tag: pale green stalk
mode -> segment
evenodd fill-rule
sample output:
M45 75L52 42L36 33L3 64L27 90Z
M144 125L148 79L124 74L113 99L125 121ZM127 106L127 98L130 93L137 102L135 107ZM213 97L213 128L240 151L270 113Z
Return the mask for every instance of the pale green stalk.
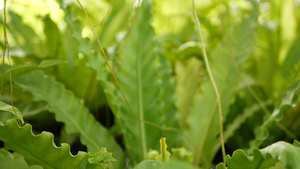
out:
M221 100L220 93L219 95L218 89L213 76L212 73L207 56L206 52L205 45L202 35L199 19L198 19L195 7L195 3L194 0L192 0L193 6L193 13L196 24L200 42L202 46L202 51L205 63L210 80L213 86L218 104L219 122L220 134L220 138L222 150L223 160L224 165L226 166L225 158L226 154L225 150L223 134L223 117Z

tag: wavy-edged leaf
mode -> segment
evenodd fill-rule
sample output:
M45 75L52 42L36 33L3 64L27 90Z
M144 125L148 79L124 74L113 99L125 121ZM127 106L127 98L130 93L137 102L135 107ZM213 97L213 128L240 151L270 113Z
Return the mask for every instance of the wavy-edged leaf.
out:
M258 150L257 148L253 149L252 155L251 156L247 156L243 150L235 150L231 158L228 154L226 157L226 161L228 166L228 169L241 169L239 168L248 169L254 169L252 168L260 169L264 169L269 168L273 166L279 162L282 162L285 168L288 169L293 169L300 168L300 147L298 147L282 141L275 143L263 149ZM222 168L218 166L217 169L218 169Z
M259 104L255 104L250 107L245 109L243 113L237 116L232 123L230 123L227 127L225 131L224 129L224 142L226 142L234 133L241 125L242 124L244 123L246 119L252 116L253 116L254 113L261 109L261 106ZM220 147L221 145L221 143L219 141L214 147L212 151L212 152L216 153ZM264 105L268 105L272 102L269 101L261 103Z
M280 141L278 142L273 144L265 148L260 150L263 155L266 156L267 154L271 154L274 159L282 161L284 165L287 169L293 169L300 168L300 147L295 146L288 143L286 142Z
M282 100L279 106L278 104L272 113L273 114L267 115L268 116L264 118L264 120L263 124L255 129L255 138L254 140L250 142L250 151L251 149L252 148L259 147L264 140L268 137L268 126L275 122L275 121L279 121L282 120L283 117L285 112L290 108L296 106L296 105L298 102L300 91L300 80L298 80L298 81L291 85L288 91L284 93L283 92Z
M0 123L0 138L5 144L5 149L11 150L15 151L24 156L29 165L38 164L42 166L46 169L66 168L76 168L84 159L88 153L80 152L74 157L70 152L70 146L66 144L61 144L61 147L57 147L54 142L54 137L52 133L47 132L43 132L36 136L32 134L32 127L29 123L22 127L19 126L15 120L11 119L4 124Z
M129 36L125 38L124 43L126 45L120 56L117 75L117 79L134 111L139 118L140 119L154 123L159 126L164 126L164 118L160 101L161 94L159 76L157 72L157 62L159 55L155 49L156 45L154 38L154 31L151 25L151 7L148 1L144 1L142 6L137 9L136 17L134 25ZM130 110L122 97L120 97L120 110L114 114L119 121L124 137L127 149L132 159L138 162L146 158L147 152L149 148L156 149L158 148L157 140L159 140L162 136L161 131L157 128L146 124L136 119ZM114 97L120 96L119 94Z
M43 169L43 167L37 165L31 166L29 167L24 158L24 157L14 152L15 153L11 153L7 151L4 149L0 149L0 162L1 160L0 167L2 169Z
M215 50L211 53L210 62L212 72L221 97L223 116L226 117L229 105L233 102L234 97L233 96L237 90L238 76L235 66L241 66L246 60L252 48L252 42L254 35L254 31L257 23L258 11L256 3L248 17L243 19L241 23L237 24L230 32L228 32ZM188 129L186 133L189 136L193 143L189 148L195 152L195 163L199 164L199 162L207 168L209 167L214 155L211 151L214 146L219 140L218 136L219 132L217 101L210 81L204 81L201 87L201 92L196 94L193 104L192 112L187 121Z
M163 136L160 140L159 143L160 141L160 154L157 155L153 158L157 161L162 162L166 162L170 160L171 153L167 150L166 137Z
M84 106L72 93L64 88L61 84L57 82L53 79L47 76L40 71L35 71L25 74L14 79L14 82L18 85L23 89L32 93L34 97L38 100L43 100L47 102L49 107L49 110L54 113L57 120L64 123L66 127L66 131L69 133L79 134L81 139L82 143L87 146L89 152L95 153L101 150L101 147L107 147L109 151L113 152L114 157L118 160L116 166L121 167L124 163L124 153L120 147L106 129L98 123L95 119Z
M1 101L0 102L0 110L4 111L9 112L16 116L18 120L20 120L23 125L24 123L23 117L19 110L15 107L12 107L12 106Z
M171 127L177 129L179 128L179 122L180 116L178 110L176 106L176 98L177 98L175 90L175 80L173 75L173 71L170 63L168 59L163 55L161 54L163 53L161 49L160 51L161 44L160 46L158 42L157 49L158 47L159 59L159 63L158 72L160 79L160 87L161 97L159 97L159 99L162 105L162 111L164 114L164 127ZM183 136L177 132L165 130L161 131L165 137L168 138L168 144L170 147L174 147Z
M260 169L265 169L274 166L277 161L278 160L274 160L270 154L264 157L261 152L257 149L254 149L253 152L253 156L247 156L243 150L240 149L235 151L234 152L232 156L233 157L226 156L226 160L228 167L228 169L238 169L240 168L251 169L255 168Z

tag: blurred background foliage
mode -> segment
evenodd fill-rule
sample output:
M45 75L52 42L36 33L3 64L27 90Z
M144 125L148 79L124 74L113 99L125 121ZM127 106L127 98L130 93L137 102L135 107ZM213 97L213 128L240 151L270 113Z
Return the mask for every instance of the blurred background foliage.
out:
M91 51L100 53L86 18L76 1L68 0L63 1L47 0L39 1L29 0L7 1L8 15L8 36L10 47L10 55L12 62L12 66L38 64L47 59L54 59L63 61L63 63L42 69L48 74L52 76L75 94L104 126L110 129L122 145L121 135L118 126L114 124L114 119L104 94L101 84L97 81L95 72L86 64ZM286 91L291 84L300 78L300 0L261 0L258 7L259 11L258 24L256 28L253 42L254 48L250 51L250 56L240 72L239 88L234 97L234 102L230 105L229 110L225 123L225 128L231 124L236 116L240 115L245 109L257 104L257 100L253 97L253 92L267 108L266 112L258 108L231 136L226 143L227 154L238 148L248 148L250 140L254 138L254 128L261 124L265 113L272 112L276 102L280 102L282 93ZM191 110L195 95L200 89L202 82L208 80L202 57L201 46L198 41L192 11L191 1L179 0L153 0L152 23L157 39L163 46L163 54L170 61L174 77L177 97L176 107L181 114L188 114ZM100 0L96 1L86 0L81 2L86 10L109 58L113 60L120 52L121 40L130 29L133 12L134 0ZM202 0L196 2L196 7L204 37L209 59L212 51L216 48L227 32L233 29L231 25L235 25L245 18L249 17L249 11L253 8L251 2L246 0ZM25 121L31 123L37 132L44 130L53 132L56 136L57 142L66 142L73 145L72 151L85 150L76 137L66 134L62 123L57 123L53 115L48 112L47 104L41 101L35 101L30 93L25 92L15 85L13 99L16 106L23 114ZM291 141L300 137L300 103L296 106L288 110L281 123L284 128L291 131L293 135L289 135L276 125L271 127L269 137L263 144L268 145L278 140ZM9 90L9 83L6 82L1 100L10 103ZM1 13L0 30L3 30L3 0L0 4ZM185 115L183 115L179 123L182 127L186 125ZM0 43L1 53L3 50L3 36L0 36ZM6 121L8 115L1 113L1 120ZM220 156L217 154L216 161L220 161ZM251 86L252 92L248 90L247 86Z

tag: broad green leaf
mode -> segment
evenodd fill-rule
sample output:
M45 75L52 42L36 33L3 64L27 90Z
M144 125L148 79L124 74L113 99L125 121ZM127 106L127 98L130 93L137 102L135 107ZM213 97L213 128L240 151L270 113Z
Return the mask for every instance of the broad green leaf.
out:
M214 51L212 51L209 57L212 72L221 97L223 116L225 119L228 112L228 107L233 101L234 97L233 97L238 88L239 77L237 72L236 67L241 67L242 65L247 59L252 47L254 32L257 22L258 12L257 5L253 2L253 8L246 19L245 17L241 22L234 26L232 30L226 33L223 39ZM188 117L187 124L187 129L186 133L191 141L191 142L186 145L195 153L195 161L194 163L203 165L206 168L210 167L210 163L215 155L212 151L213 148L220 140L218 136L219 132L219 125L218 108L214 90L210 81L208 80L201 85L200 91L196 94L190 116Z
M47 103L43 102L44 101L40 101L38 102L31 102L27 104L22 105L18 105L19 110L22 112L23 117L27 117L36 115L42 112L44 112L48 110L48 106Z
M176 119L174 101L172 82L170 66L166 60L162 58L158 50L160 49L156 44L154 40L154 31L150 24L151 19L150 10L150 6L146 1L143 6L137 9L137 17L132 28L133 33L127 36L120 47L125 47L117 61L118 65L116 74L120 84L127 98L133 109L140 119L152 122L160 126L175 125L173 119ZM142 123L132 114L120 93L119 89L114 84L109 81L111 78L107 71L107 68L103 58L94 54L89 57L89 66L95 70L97 79L100 81L109 104L122 130L128 152L134 163L146 158L146 154L149 149L158 149L158 145L156 141L160 139L162 135L160 130L152 126ZM167 114L169 118L163 118L163 113ZM163 80L167 81L162 85Z
M163 136L160 140L159 143L160 141L160 154L157 155L153 158L157 161L162 162L166 162L170 160L171 153L167 150L166 137Z
M255 138L254 140L250 142L250 151L252 148L259 147L263 141L267 138L269 133L268 130L268 126L269 126L276 121L281 121L283 117L285 112L290 108L296 106L296 103L297 105L299 99L300 85L300 80L290 86L289 90L287 92L283 93L282 100L279 106L278 104L272 113L272 114L268 115L267 114L264 120L263 124L255 129Z
M282 66L281 70L285 78L289 78L294 75L295 77L295 73L293 72L298 72L300 68L300 57L297 57L297 56L300 52L300 37L298 36L292 47L288 53L286 58ZM299 24L298 32L299 34L300 32L300 26ZM299 78L299 75L298 76Z
M294 146L299 147L300 147L300 142L296 140L295 140L293 144Z
M231 158L228 154L226 157L226 161L228 166L228 169L241 169L239 168L248 169L254 169L252 168L261 169L266 169L276 165L274 169L282 164L278 164L278 161L282 162L285 168L288 169L295 169L300 167L300 147L298 147L282 141L280 141L260 150L254 148L251 156L247 156L243 150L235 150ZM217 166L219 167L216 168L221 169L220 165L221 163Z
M134 169L197 169L197 168L188 163L185 163L181 161L173 160L170 161L165 163L161 163L156 161L149 160L145 160L138 164Z
M228 166L228 169L238 169L240 168L251 169L255 168L260 169L266 169L272 167L270 166L274 166L277 161L276 159L275 161L269 153L267 156L263 156L261 152L257 149L254 149L253 152L253 156L248 157L243 150L237 149L239 150L234 151L234 152L231 158L228 154L226 157L226 161Z
M93 83L92 78L92 72L85 66L84 62L83 57L78 57L83 55L81 54L87 52L82 50L90 51L92 49L83 47L81 46L89 46L91 43L82 37L82 33L81 35L83 25L79 21L73 14L75 12L73 8L71 8L75 6L67 4L66 9L72 11L71 15L68 12L65 18L66 26L63 32L62 31L63 36L61 36L60 44L58 52L58 59L63 60L67 60L69 64L60 64L58 67L58 73L54 74L59 78L59 81L63 82L66 87L74 92L77 97L81 98L85 98L86 94L89 89L91 83ZM76 5L76 9L78 8Z
M135 10L137 11L134 25L133 25L131 32L133 33L127 35L124 39L121 46L125 46L117 61L118 65L117 78L121 87L133 110L141 121L137 119L129 109L128 106L120 94L115 94L115 97L119 97L119 111L114 112L124 135L124 141L129 154L131 158L134 162L139 162L146 158L147 151L151 148L154 149L158 149L157 141L161 138L162 134L160 129L144 123L142 121L147 121L155 124L159 126L164 126L165 122L163 109L160 98L162 95L160 87L161 83L158 72L158 64L159 54L156 47L155 37L153 28L151 26L151 6L148 1L143 1L143 5ZM119 93L119 89L117 89L115 93Z
M280 141L278 142L273 144L265 148L260 150L263 155L266 156L269 154L271 154L274 159L282 161L287 169L293 169L300 168L300 147L295 146L288 143L286 142Z
M27 73L31 71L35 70L39 67L37 65L31 64L27 64L29 65L16 66L11 68L12 79L13 78L14 78L25 73ZM9 82L10 76L10 71L8 65L5 65L5 69L6 71L4 73L3 82L4 84Z
M7 151L4 149L0 149L0 162L1 160L0 167L2 169L43 169L43 167L37 165L31 166L29 167L28 165L22 156L16 153L11 153Z
M83 144L87 146L89 152L95 153L101 150L101 147L107 147L110 152L113 152L114 157L119 160L115 164L119 169L124 163L124 153L120 147L113 138L104 127L100 125L84 106L78 98L77 98L61 84L39 71L34 71L14 79L15 84L19 85L23 89L32 93L36 100L42 100L48 102L49 110L55 114L57 121L64 122L66 129L67 133L76 133L80 135L81 140Z
M283 1L279 0L271 0L270 3L272 7L272 19L276 20L278 23L277 33L278 33L280 39L278 52L279 56L279 62L283 61L283 60L286 56L286 54L291 45L291 43L296 35L295 33L296 27L296 19L291 20L289 19L295 17L296 9L294 5L295 5L293 0L287 0Z
M144 161L143 161L137 165L134 169L159 169L161 167L161 163L156 161L150 160L146 160Z
M126 3L125 0L119 0L112 3L112 9L110 13L107 17L103 23L103 25L99 26L102 28L101 33L101 34L99 37L101 42L107 46L109 46L113 44L116 39L116 35L121 29L122 28L126 28L128 21L128 19L132 10L132 4L130 3Z
M3 112L5 111L0 111L0 122L4 123L5 122L9 119L12 119L16 117L13 115L14 114Z
M64 63L66 63L66 61L58 60L43 60L39 65L33 64L22 65L16 66L12 66L11 68L11 72L8 65L5 65L4 70L5 68L5 71L3 75L3 82L4 84L9 82L10 75L10 71L12 75L12 78L15 78L21 75L37 69L50 67L56 65Z
M176 92L178 95L178 100L176 104L178 108L178 110L180 114L180 126L185 129L187 117L189 116L194 98L196 92L200 84L201 78L201 65L200 61L194 58L192 58L184 62L177 61L175 65L176 79Z
M179 125L180 115L177 109L176 104L176 98L177 98L175 90L175 79L173 75L174 74L172 68L172 67L168 59L163 55L161 54L163 53L162 49L162 45L160 45L157 41L157 48L159 55L159 64L158 71L160 79L160 89L161 95L159 98L160 102L162 105L162 111L164 114L164 127L171 127L177 129L179 128ZM180 142L178 141L183 139L183 136L177 132L165 130L161 131L165 137L168 138L168 143L169 147L173 147Z
M59 65L57 64L67 63L67 61L60 60L54 59L45 59L47 60L42 60L42 61L39 65L38 67L41 68L45 68L50 66Z
M11 22L9 22L8 27L10 31L13 36L17 41L18 44L23 44L24 42L24 45L20 45L23 53L24 52L28 55L33 55L38 58L43 58L47 56L47 52L46 52L41 39L30 26L27 25L22 22L22 18L18 14L14 13L11 11L9 11L9 17L11 18Z
M36 136L32 134L32 127L29 123L22 127L19 126L15 120L11 119L6 122L6 124L0 123L0 138L5 144L5 149L15 151L24 156L29 165L37 164L42 166L46 169L67 168L76 168L83 160L88 153L80 152L75 156L71 155L70 150L70 146L66 144L61 144L61 146L57 147L54 142L54 137L52 133L47 132L43 132Z
M228 125L224 131L224 141L226 142L229 138L233 136L234 132L244 123L246 119L252 116L253 116L254 113L261 109L261 106L259 104L255 104L250 107L245 109L242 114L238 115L234 120L233 122ZM218 142L213 149L212 152L217 152L221 145L221 144L222 143ZM269 100L268 102L264 102L261 104L266 105L267 105L271 103Z
M17 119L20 120L21 124L25 124L24 123L23 117L19 110L15 107L12 107L12 106L1 101L0 102L0 110L4 111L9 112L16 116Z
M61 43L60 40L60 32L58 27L59 26L54 23L49 15L49 14L43 17L44 30L44 33L46 37L46 41L45 46L47 48L48 52L48 57L55 58L57 58L57 52L59 48Z
M298 37L299 29L297 33L296 26L297 22L299 22L299 16L300 15L296 16L298 10L295 6L293 0L279 1L281 0L270 0L269 2L271 9L263 12L268 18L268 20L261 23L258 27L256 42L257 47L255 51L255 57L252 59L256 61L251 68L253 75L266 94L274 98L278 97L282 93L286 90L291 83L295 80L300 78L294 66L299 65L299 61L297 61L298 54L294 47L292 53L288 52L291 46L294 39ZM290 18L295 18L289 22ZM291 73L288 77L286 73ZM286 56L291 54L295 56ZM286 61L290 63L285 64ZM293 63L290 62L296 61Z
M171 160L171 161L164 163L161 165L160 169L197 169L197 167L191 165L191 164L180 161L175 160Z

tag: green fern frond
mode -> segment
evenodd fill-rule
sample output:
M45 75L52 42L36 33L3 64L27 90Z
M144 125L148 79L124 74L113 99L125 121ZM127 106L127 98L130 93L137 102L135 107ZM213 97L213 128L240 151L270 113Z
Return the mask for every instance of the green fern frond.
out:
M239 80L235 66L241 66L246 60L252 48L252 44L254 35L254 31L257 23L258 11L257 6L253 5L254 7L247 18L243 19L243 21L235 26L231 31L227 33L216 49L211 53L210 58L211 69L221 97L223 116L225 119L228 112L228 107L233 101L235 92L237 91L237 84ZM187 120L188 129L186 133L194 143L190 147L195 153L195 164L199 164L199 162L207 168L210 164L215 154L212 153L212 149L219 141L218 137L219 131L217 102L211 82L207 81L202 84L200 92L196 94L193 104L194 104L190 115Z
M25 74L14 79L14 82L23 89L32 93L35 99L40 100L46 101L48 103L49 109L51 112L55 113L56 120L64 123L66 127L66 131L69 133L79 134L80 137L83 144L87 146L89 152L94 153L100 151L102 147L107 147L109 151L113 152L114 156L119 160L116 165L120 167L125 164L123 160L125 157L123 151L106 129L97 122L93 116L89 112L87 108L83 105L81 101L77 98L61 84L57 82L53 79L39 71L34 71L27 74Z
M122 119L121 126L128 151L131 157L136 161L140 161L146 158L147 152L149 148L157 149L157 145L156 141L159 140L162 135L160 130L141 121L149 121L160 126L164 126L163 117L162 106L159 102L159 98L161 95L159 77L157 73L157 60L159 55L155 49L156 45L154 39L155 35L154 30L151 26L151 7L148 1L144 1L141 6L136 9L137 12L135 22L132 28L131 32L135 32L128 35L123 42L124 48L118 61L118 66L117 79L134 111L140 120L137 120L129 109L127 104L123 101L120 102L120 111L116 115L117 119Z
M265 117L264 120L263 124L255 129L255 138L254 140L250 142L250 150L254 148L255 148L259 147L264 140L268 137L269 131L268 133L268 128L270 125L276 121L281 121L284 115L284 114L288 109L297 105L299 99L300 87L300 80L299 80L292 85L291 85L288 91L284 93L283 94L282 100L280 104L281 105L277 105L273 112Z
M0 123L0 138L5 144L5 149L15 151L24 156L26 160L29 165L33 165L37 164L42 166L46 169L66 168L75 168L82 163L84 159L88 154L84 152L80 152L74 157L70 152L70 146L67 144L63 144L59 147L56 146L54 142L54 135L48 132L43 132L36 136L32 134L32 127L29 123L22 127L19 126L15 120L11 119L4 124Z

